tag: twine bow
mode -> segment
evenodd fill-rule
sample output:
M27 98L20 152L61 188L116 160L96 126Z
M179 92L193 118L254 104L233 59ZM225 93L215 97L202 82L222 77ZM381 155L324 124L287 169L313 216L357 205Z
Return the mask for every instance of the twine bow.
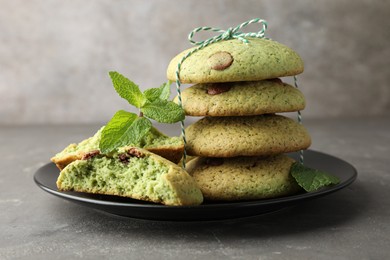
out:
M200 27L196 28L188 34L188 39L192 45L208 45L212 43L217 42L222 40L237 39L245 43L249 43L249 41L245 38L248 37L265 38L265 32L267 28L267 22L259 18L256 18L245 22L233 28L231 27L226 30L218 29L220 28L206 27ZM210 31L222 33L211 38L207 39L203 41L199 41L197 42L193 40L194 35L200 31ZM248 25L254 23L258 23L262 24L262 29L257 32L253 32L245 33L240 30Z

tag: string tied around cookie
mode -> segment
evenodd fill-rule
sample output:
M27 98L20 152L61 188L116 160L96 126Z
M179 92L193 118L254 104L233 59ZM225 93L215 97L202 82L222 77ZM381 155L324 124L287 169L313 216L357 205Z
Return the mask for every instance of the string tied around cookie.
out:
M268 26L267 22L264 19L256 18L242 23L235 27L231 27L226 30L223 30L219 28L207 27L198 27L189 33L188 38L191 44L199 46L200 45L206 45L223 40L237 39L245 43L249 43L248 39L245 39L249 37L261 38L265 38L265 32ZM202 41L194 41L193 39L194 35L201 31L208 31L219 32L220 34ZM249 25L249 24L260 23L262 26L261 30L257 32L250 32L246 33L241 31L241 29Z
M200 27L196 28L189 33L188 38L191 44L198 46L191 50L183 56L177 65L177 68L175 73L176 81L176 88L178 96L178 104L183 108L181 93L181 88L180 73L181 67L184 61L190 56L194 53L204 48L213 43L219 42L224 40L237 39L241 41L246 44L250 43L249 42L248 37L262 38L269 39L265 37L265 32L267 29L268 25L266 21L260 18L256 18L245 22L233 28L228 28L227 30L223 30L218 28L208 27ZM205 40L197 42L193 40L194 35L201 31L208 31L219 32L220 34ZM184 144L184 151L182 161L182 166L185 170L186 166L186 162L187 152L186 154L187 143L185 131L184 119L181 123L181 133ZM253 32L245 33L240 30L250 24L254 24L258 23L262 25L261 30L257 32Z
M304 163L304 150L300 150L299 153L299 163L303 165ZM297 113L297 120L300 125L302 125L303 124L302 119L302 114L300 110L298 110ZM298 89L299 89L298 84L298 80L296 75L293 76L294 84L295 88Z

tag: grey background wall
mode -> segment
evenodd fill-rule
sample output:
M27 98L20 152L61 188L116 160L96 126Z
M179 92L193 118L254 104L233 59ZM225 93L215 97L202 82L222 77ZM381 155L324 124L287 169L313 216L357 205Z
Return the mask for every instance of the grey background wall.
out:
M299 78L300 86L307 99L306 117L332 117L388 115L390 111L389 65L390 61L390 22L390 2L385 0L334 0L322 1L300 0L255 0L240 1L230 0L148 0L67 0L0 0L0 124L106 122L117 109L129 109L128 105L117 96L108 77L108 71L115 70L127 76L143 88L156 87L165 81L166 66L173 56L190 45L187 41L187 34L194 28L200 26L210 26L226 28L259 16L269 22L268 36L295 49L305 60L305 71ZM249 31L257 30L257 26L250 26Z

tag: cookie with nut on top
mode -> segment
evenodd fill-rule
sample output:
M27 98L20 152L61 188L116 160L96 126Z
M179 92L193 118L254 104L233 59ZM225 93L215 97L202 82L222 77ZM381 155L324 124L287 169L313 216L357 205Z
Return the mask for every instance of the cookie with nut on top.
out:
M203 83L197 84L183 90L181 94L182 100L182 105L185 111L186 115L193 116L248 116L275 113L299 111L305 109L305 98L301 91L291 85L284 83L279 79L272 79L272 80L237 82L215 83ZM178 103L178 96L174 101Z
M295 75L302 73L304 69L303 61L297 53L288 47L273 40L248 37L249 43L244 43L235 39L218 42L210 45L194 53L183 61L180 71L180 79L181 83L204 83L225 82L248 81L255 81ZM193 49L189 49L182 52L172 59L167 70L167 76L169 80L176 80L176 75L177 65L183 56Z

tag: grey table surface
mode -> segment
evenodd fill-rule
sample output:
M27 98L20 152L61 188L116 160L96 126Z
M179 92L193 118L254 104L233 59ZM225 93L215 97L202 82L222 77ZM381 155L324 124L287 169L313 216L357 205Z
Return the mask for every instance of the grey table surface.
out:
M41 126L0 126L0 259L175 259L390 259L390 175L389 168L390 146L390 117L383 118L329 119L306 120L305 124L314 139L311 149L334 155L354 165L358 171L358 178L351 186L330 195L269 214L239 219L203 222L169 222L142 220L115 216L69 202L45 192L34 184L33 175L37 169L48 162L50 157L71 142L76 142L90 135L97 129L97 125Z

